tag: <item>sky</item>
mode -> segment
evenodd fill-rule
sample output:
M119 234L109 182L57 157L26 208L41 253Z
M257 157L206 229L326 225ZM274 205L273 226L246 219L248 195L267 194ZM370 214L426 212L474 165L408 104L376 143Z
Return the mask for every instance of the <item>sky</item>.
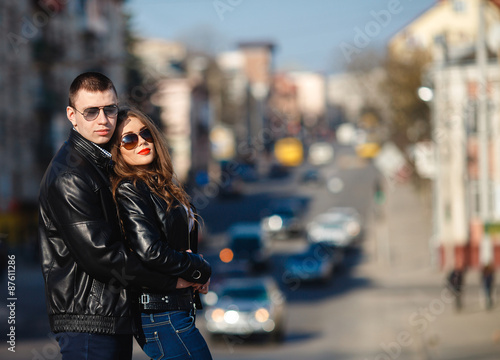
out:
M271 41L276 45L275 58L276 69L315 71L325 73L339 72L358 55L369 54L368 48L383 49L390 38L438 1L434 0L129 0L125 2L127 11L132 15L132 28L140 37L187 41L213 53L224 51L236 50L239 42L250 41Z

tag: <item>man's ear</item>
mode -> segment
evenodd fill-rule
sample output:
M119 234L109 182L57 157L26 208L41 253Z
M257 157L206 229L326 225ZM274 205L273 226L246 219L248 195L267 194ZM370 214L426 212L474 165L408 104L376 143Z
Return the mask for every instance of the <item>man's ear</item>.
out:
M70 106L68 106L66 110L67 110L67 116L68 120L72 123L75 128L77 127L76 116L76 112L74 108Z

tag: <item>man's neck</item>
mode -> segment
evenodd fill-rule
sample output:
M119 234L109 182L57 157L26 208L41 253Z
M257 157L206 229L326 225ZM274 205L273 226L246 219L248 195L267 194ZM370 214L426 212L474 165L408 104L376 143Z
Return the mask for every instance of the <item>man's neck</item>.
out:
M90 143L94 146L105 156L109 158L113 157L112 156L110 152L109 152L105 149L99 145L87 139ZM77 132L79 133L74 126L72 129Z

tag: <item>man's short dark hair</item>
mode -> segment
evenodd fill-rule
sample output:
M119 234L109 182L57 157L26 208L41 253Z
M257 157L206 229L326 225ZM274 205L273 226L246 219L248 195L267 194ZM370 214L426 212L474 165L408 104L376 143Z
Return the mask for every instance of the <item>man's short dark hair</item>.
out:
M76 77L73 81L70 87L69 92L69 106L73 107L76 99L77 94L80 90L84 90L90 92L104 92L112 89L117 96L117 92L112 82L109 78L102 74L97 72L85 72Z

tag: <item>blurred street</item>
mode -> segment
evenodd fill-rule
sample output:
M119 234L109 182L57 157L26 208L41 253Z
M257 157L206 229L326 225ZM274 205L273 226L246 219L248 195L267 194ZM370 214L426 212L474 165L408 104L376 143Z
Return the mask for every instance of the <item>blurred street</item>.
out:
M204 312L199 313L197 324L209 343L214 359L349 359L370 360L374 359L491 360L500 358L500 308L497 304L491 311L485 311L478 270L470 270L466 275L462 312L456 312L450 293L444 290L446 274L440 271L433 265L429 242L432 231L430 200L418 194L412 184L386 184L384 204L376 205L373 195L377 172L372 164L357 157L352 147L335 146L335 162L320 168L321 175L327 180L338 177L344 186L334 194L325 184L303 184L298 181L305 167L299 167L286 176L245 183L241 197L213 197L201 211L208 233L203 240L202 252L215 264L218 251L225 246L225 230L236 221L259 221L262 210L275 198L289 197L300 198L305 205L304 222L333 206L353 206L360 212L365 230L365 237L359 249L348 251L341 268L327 284L302 284L293 287L283 282L283 261L287 255L300 251L306 244L303 236L273 240L271 274L279 283L287 298L287 317L284 343L275 344L266 339L241 336L226 336L212 340L204 327ZM50 338L44 300L43 285L38 265L21 260L17 262L16 353L9 352L5 343L0 351L0 359L58 359L58 347ZM3 320L8 313L5 303L7 296L1 296L1 311ZM136 345L133 359L148 359ZM2 295L6 292L7 285L5 277L2 281ZM215 272L212 281L216 283L222 274ZM2 321L2 331L7 331L6 321Z
M71 107L93 126L90 116L104 106L103 115L112 119L114 104L90 104L84 109L68 101L68 90L79 73L100 72L113 81L118 109L131 106L148 114L165 139L177 182L185 187L203 220L198 249L213 266L212 283L196 322L216 359L361 360L499 360L500 354L500 135L500 0L317 1L313 6L299 0L209 1L22 0L0 2L0 105L4 115L0 123L0 326L3 341L0 359L60 359L59 348L49 328L37 243L40 183L52 158L74 127ZM135 344L134 359L149 359Z

